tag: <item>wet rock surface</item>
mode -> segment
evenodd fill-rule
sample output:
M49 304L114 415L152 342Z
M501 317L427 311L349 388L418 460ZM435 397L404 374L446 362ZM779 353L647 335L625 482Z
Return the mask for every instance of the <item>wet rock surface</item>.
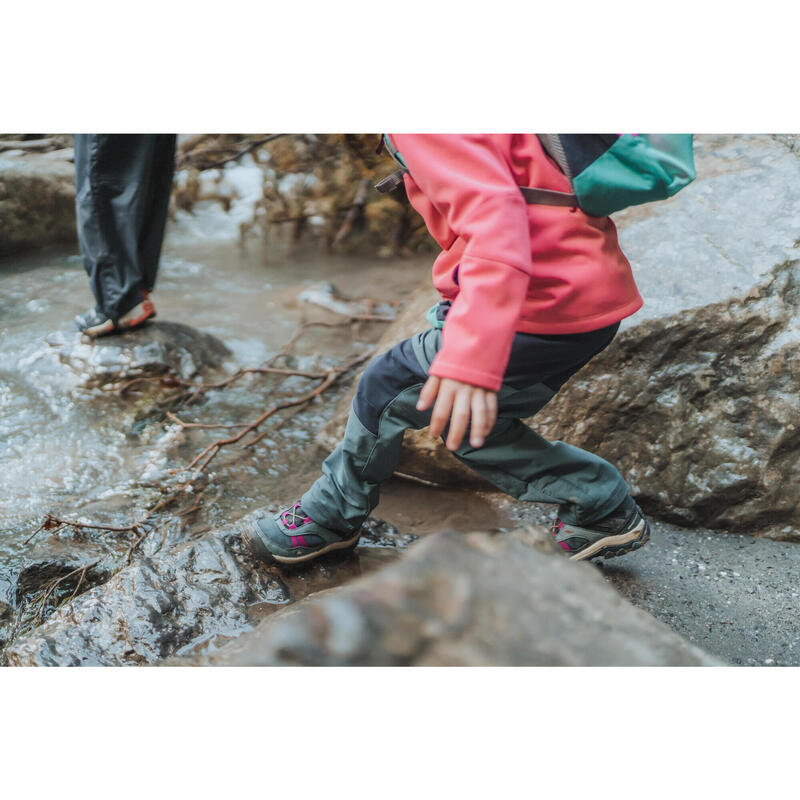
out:
M396 552L405 548L415 537L401 534L380 520L369 520L357 553L309 564L302 569L285 569L255 561L239 537L247 518L211 534L160 549L110 574L105 562L95 566L82 583L83 592L70 599L78 580L75 569L96 561L88 551L68 559L54 554L33 559L17 576L18 605L16 631L10 626L6 638L24 629L4 651L7 665L122 665L153 664L173 655L212 651L283 605L297 601L308 594L338 585L386 563L386 559L374 557L375 551ZM42 623L31 629L38 607L33 601L53 578L73 573L74 578L51 597ZM3 631L0 607L0 636Z
M8 665L117 665L154 663L170 654L201 644L212 646L215 638L234 635L248 626L247 607L250 603L285 603L290 599L286 587L271 574L258 572L242 551L235 533L222 531L219 535L184 544L125 568L101 586L91 589L56 611L34 631L15 640L5 651Z
M663 320L648 321L623 333L609 350L589 364L535 420L537 429L548 438L561 438L602 455L621 469L643 507L664 519L696 526L763 532L767 537L800 539L800 509L797 504L800 469L800 277L796 261L777 268L769 282L753 289L746 298L712 305Z
M14 636L19 635L41 623L64 601L80 592L102 584L110 578L114 567L114 555L110 548L88 543L78 546L56 542L44 547L32 549L16 576L14 596L14 609L15 613Z
M212 653L177 663L228 665L706 665L718 662L624 600L587 564L575 564L557 553L545 530L533 528L503 535L438 533L415 545L400 561L374 574L306 600L261 622L258 627Z
M89 388L127 381L136 378L173 375L186 380L200 373L219 368L232 354L218 338L183 323L154 321L132 331L92 340L76 331L64 330L50 335L47 340L60 361L79 377L82 386Z
M69 147L46 153L30 152L30 142L20 142L15 149L6 149L0 153L0 256L62 242L74 242L76 238L75 213L74 166L71 161L74 152Z

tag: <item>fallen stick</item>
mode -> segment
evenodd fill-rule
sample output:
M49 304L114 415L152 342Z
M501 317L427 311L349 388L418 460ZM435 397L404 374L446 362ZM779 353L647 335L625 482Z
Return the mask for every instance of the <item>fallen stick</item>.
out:
M224 439L219 439L209 445L194 458L185 469L189 470L196 468L193 479L200 475L207 466L223 447L239 442L250 433L254 432L263 422L281 410L306 403L323 392L332 385L351 369L371 357L373 351L369 351L346 364L327 373L325 380L318 386L304 396L280 403L267 410L238 434ZM255 439L244 446L250 446L263 437L255 437Z
M202 166L202 170L214 169L233 161L237 160L260 146L287 134L270 134L251 143L246 147L238 151L234 154L223 159ZM200 151L196 154L192 151L188 151L182 156L181 165L191 160L193 155L202 155L204 151Z
M40 623L42 621L47 600L61 583L79 572L81 576L70 600L74 597L77 590L82 583L86 573L89 569L100 563L101 559L97 559L96 561L73 570L67 574L50 582L42 591L42 595L41 599L37 601L39 603L38 618Z

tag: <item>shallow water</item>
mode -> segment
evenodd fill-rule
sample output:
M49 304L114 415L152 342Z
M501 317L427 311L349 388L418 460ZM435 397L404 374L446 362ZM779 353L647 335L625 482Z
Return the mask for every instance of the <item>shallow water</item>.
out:
M33 546L23 543L47 513L115 524L135 521L173 478L168 470L183 467L221 432L204 430L181 431L154 414L137 421L130 411L135 398L121 398L104 390L82 388L77 375L60 363L47 339L56 330L70 331L72 317L93 304L80 256L71 251L52 251L0 261L0 450L3 460L3 492L0 501L0 600L13 605L14 576ZM224 370L259 365L278 352L304 318L337 321L337 315L297 301L300 292L321 281L333 283L344 296L395 303L416 287L429 268L429 259L393 260L328 256L317 251L291 254L252 242L244 249L228 241L193 244L184 235L168 237L154 297L160 320L183 322L219 337L233 353ZM253 509L293 499L317 473L320 457L313 438L353 378L347 377L300 413L282 412L270 421L269 433L253 450L223 449L209 469L203 507L174 535L182 536L238 518ZM253 377L207 395L205 401L180 410L181 419L206 423L239 423L253 420L278 397L302 395L314 385L295 378L271 399L267 397L273 378ZM312 329L297 345L292 363L300 369L314 370L341 362L369 350L386 326L366 321L351 328Z

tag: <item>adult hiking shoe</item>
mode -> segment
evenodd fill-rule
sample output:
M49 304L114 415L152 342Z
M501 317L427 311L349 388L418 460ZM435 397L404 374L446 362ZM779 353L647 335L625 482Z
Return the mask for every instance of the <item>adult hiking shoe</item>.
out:
M92 338L119 333L139 327L146 321L156 316L156 311L148 292L142 291L142 301L120 318L116 324L103 313L96 310L91 310L75 317L75 324L82 333Z
M625 554L642 546L650 538L650 526L637 505L630 496L612 513L598 521L590 523L590 527L585 528L563 522L557 516L550 531L559 545L569 554L571 560L581 560L599 557L610 558Z
M341 534L315 523L301 508L300 501L271 517L256 517L245 526L242 535L254 555L264 560L290 564L302 563L336 550L343 550L355 547L360 537L360 530L353 534Z

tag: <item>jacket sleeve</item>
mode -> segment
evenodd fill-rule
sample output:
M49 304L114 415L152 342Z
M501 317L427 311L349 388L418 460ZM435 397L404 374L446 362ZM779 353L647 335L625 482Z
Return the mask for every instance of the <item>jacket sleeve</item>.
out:
M391 138L409 169L410 177L466 245L458 269L459 292L448 314L441 349L432 362L429 374L454 379L495 391L499 389L507 364L514 334L527 293L532 271L529 225L527 207L506 161L492 137L487 135L439 135L393 134Z

